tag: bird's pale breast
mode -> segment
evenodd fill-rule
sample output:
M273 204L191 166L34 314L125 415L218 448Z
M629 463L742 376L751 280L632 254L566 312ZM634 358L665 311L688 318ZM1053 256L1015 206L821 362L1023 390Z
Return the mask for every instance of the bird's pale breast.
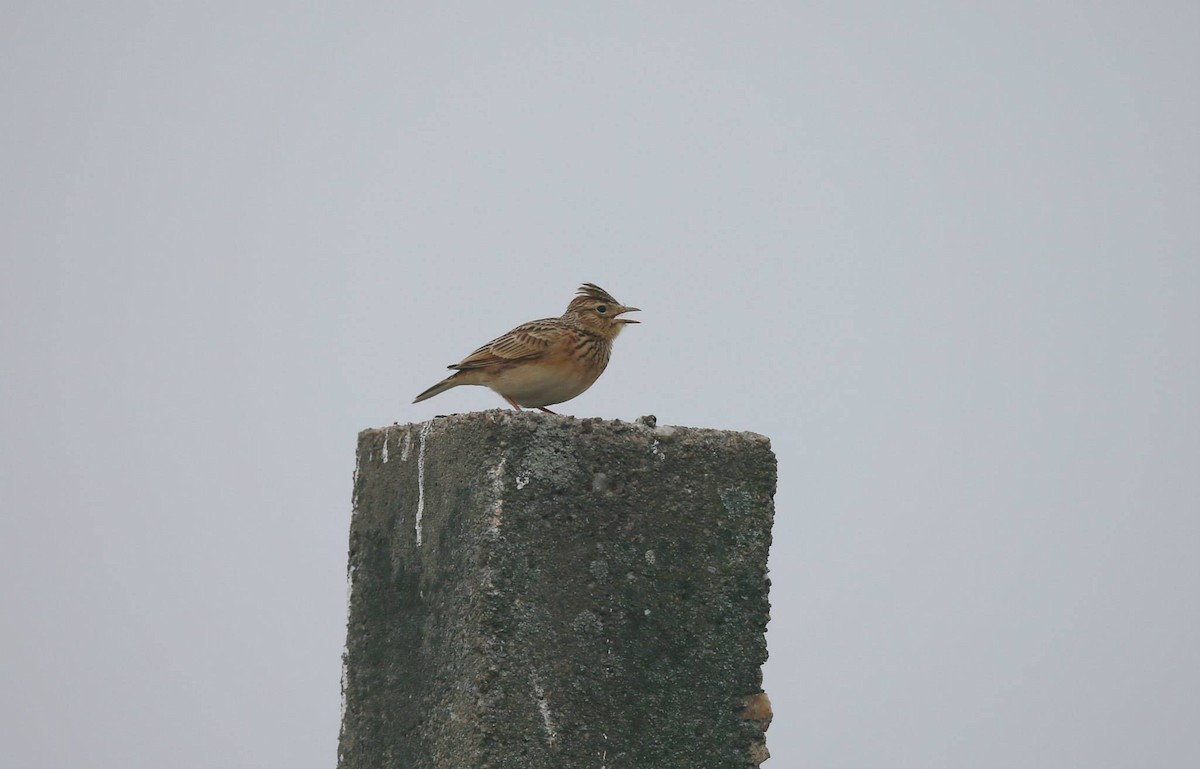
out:
M524 361L504 367L494 373L486 385L495 391L514 400L523 407L535 407L552 405L570 400L588 389L602 373L607 363L608 356L591 354L590 350L585 346L580 348L557 350L539 359Z

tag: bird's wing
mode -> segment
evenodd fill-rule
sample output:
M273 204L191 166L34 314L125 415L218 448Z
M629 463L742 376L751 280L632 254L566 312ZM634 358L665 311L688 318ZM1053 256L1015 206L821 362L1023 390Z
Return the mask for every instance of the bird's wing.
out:
M460 362L448 367L459 370L474 369L504 363L538 358L545 354L564 331L556 317L528 322L518 327L479 348Z

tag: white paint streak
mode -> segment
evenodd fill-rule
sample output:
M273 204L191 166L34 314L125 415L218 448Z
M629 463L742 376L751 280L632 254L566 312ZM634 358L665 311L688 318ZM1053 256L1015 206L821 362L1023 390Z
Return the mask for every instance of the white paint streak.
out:
M385 438L382 450L382 463L387 464L389 460L389 428L385 428Z
M348 667L347 663L349 634L347 634L347 641L343 648L341 671L341 698L340 707L341 715L339 721L344 729L347 704ZM351 601L354 579L356 572L356 565L352 563L348 567L347 571L346 594L346 624L349 629Z
M653 455L657 457L660 461L665 460L665 454L660 448L660 443L658 439L654 439L652 444L650 448Z
M497 533L502 525L504 482L504 476L507 458L503 456L492 472L492 488L494 499L491 518L488 529L493 534Z
M343 730L345 727L345 714L347 705L346 694L348 670L347 666L348 646L348 637L343 649L341 672L341 699L340 704L341 716L339 720ZM355 571L355 565L350 563L347 570L346 595L346 620L347 628L349 627L352 590ZM352 507L352 516L358 513L358 481L360 470L360 455L356 451L356 462L353 474Z
M340 713L339 722L341 726L343 732L345 728L345 718L347 707L347 697L346 692L348 671L348 667L346 659L347 655L348 647L344 646L343 651L343 658L341 666L341 673L340 686L341 690L340 703Z
M360 469L360 454L356 451L356 463L352 478L352 513L356 513L358 509L358 485L357 485Z
M411 430L405 430L401 444L401 461L407 462L409 458L411 447Z
M535 673L531 673L531 680L533 687L535 700L542 718L545 731L547 736L548 744L552 747L556 744L558 737L557 733L545 695L545 691L540 681Z
M418 547L422 545L422 522L425 499L424 483L425 467L425 457L426 441L432 427L432 419L423 425L419 434L418 467L418 502L415 520L415 529L416 543Z
M517 475L515 479L517 490L523 489L530 481L532 475L528 472Z

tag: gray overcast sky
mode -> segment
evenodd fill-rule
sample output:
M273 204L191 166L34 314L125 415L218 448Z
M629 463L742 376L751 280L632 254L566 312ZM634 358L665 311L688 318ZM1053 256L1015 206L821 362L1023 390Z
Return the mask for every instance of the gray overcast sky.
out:
M6 3L0 11L0 343L0 762L11 767L331 767L335 761L353 448L358 429L505 404L483 388L460 388L414 407L410 399L476 346L524 320L559 314L579 282L592 280L645 312L620 339L606 376L563 412L767 433L780 459L767 689L776 707L769 767L1200 767L1200 88L1200 6L1195 3L449 3Z

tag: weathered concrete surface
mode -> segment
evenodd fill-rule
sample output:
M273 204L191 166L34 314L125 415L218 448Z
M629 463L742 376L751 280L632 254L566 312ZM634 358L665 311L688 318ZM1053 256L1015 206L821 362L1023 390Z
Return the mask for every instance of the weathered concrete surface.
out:
M777 467L767 438L748 433L654 426L653 416L630 423L505 410L440 417L431 422L364 431L359 438L349 559L350 599L339 769L575 769L751 768L766 757L762 734L771 712L760 685L769 608L766 569Z

